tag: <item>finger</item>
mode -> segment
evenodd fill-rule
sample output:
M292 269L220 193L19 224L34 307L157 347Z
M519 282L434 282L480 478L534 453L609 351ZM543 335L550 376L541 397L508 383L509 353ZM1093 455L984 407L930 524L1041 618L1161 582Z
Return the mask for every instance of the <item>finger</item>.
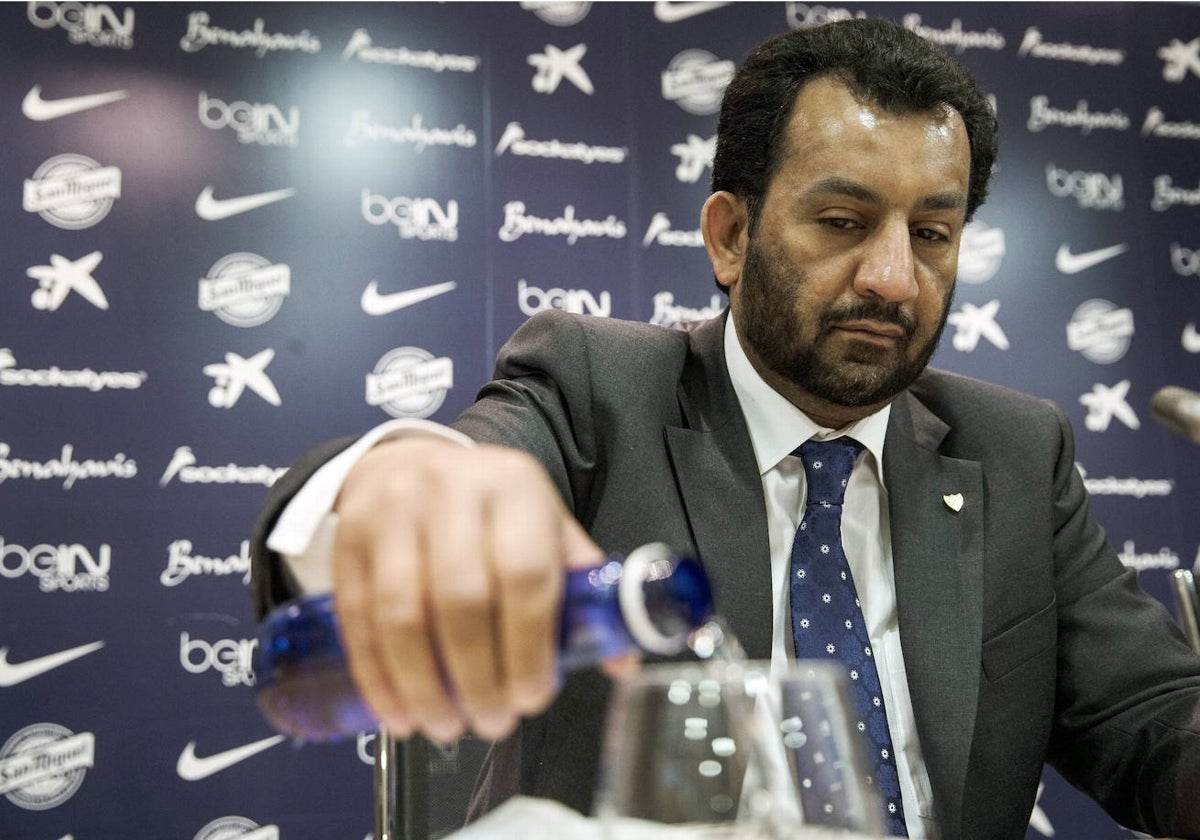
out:
M642 657L639 651L631 651L616 656L605 658L600 665L601 671L611 679L615 680L632 675L640 668Z
M463 734L464 722L449 692L432 629L430 612L434 607L431 601L428 573L429 528L437 528L436 524L415 524L411 527L399 527L395 520L404 513L388 510L389 526L381 531L374 546L375 558L371 583L371 613L384 673L401 700L414 728L438 742L448 743Z
M502 663L497 655L494 562L485 534L488 497L500 491L490 467L482 467L487 453L481 453L470 466L444 487L439 522L427 532L432 626L458 706L476 733L490 740L506 734L516 721L502 690Z
M354 531L352 524L343 519L339 526L334 548L334 598L340 633L350 672L360 695L376 720L395 736L405 738L413 733L412 721L399 694L388 678L383 665L381 649L377 643L379 638L369 609L370 589L369 553Z
M538 466L530 469L526 485L494 498L490 514L490 531L497 570L499 653L504 668L507 696L511 705L524 715L541 711L551 701L557 682L556 657L564 573L563 521L570 518L552 485Z
M605 558L603 550L592 540L583 527L573 516L567 514L560 522L562 531L560 537L563 562L568 569L588 568L601 564Z

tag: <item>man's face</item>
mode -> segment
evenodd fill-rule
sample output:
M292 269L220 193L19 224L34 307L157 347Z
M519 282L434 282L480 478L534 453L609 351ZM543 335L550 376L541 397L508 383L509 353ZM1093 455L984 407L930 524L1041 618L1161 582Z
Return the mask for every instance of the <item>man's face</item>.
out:
M782 161L764 197L756 231L747 244L741 271L730 287L733 316L744 349L765 380L824 425L843 425L882 406L912 382L935 351L952 296L969 180L969 142L960 116L950 109L899 116L857 101L843 84L823 77L807 84L800 93L785 137Z

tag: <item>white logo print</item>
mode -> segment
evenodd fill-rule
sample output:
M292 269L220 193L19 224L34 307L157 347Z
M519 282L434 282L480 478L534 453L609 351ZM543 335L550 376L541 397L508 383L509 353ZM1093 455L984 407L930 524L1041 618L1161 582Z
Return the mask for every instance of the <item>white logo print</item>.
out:
M207 756L200 757L195 754L196 742L192 741L187 744L178 758L176 768L178 776L185 781L196 781L206 778L233 766L284 741L285 735L277 735Z
M675 170L675 176L681 183L696 183L705 170L711 170L716 147L716 135L706 139L689 133L684 143L673 144L670 149L671 153L679 158L679 163Z
M30 22L39 28L48 29L57 26L67 31L70 44L89 44L93 46L132 49L135 17L133 8L126 7L121 18L108 4L99 4L71 2L61 3L32 0L27 5L27 16Z
M1064 274L1076 274L1122 254L1129 248L1123 243L1078 254L1072 254L1069 244L1063 243L1056 253L1055 262L1057 270Z
M565 27L574 25L582 21L589 14L592 2L552 2L548 0L521 0L520 5L522 9L531 11L541 20L552 25Z
M1157 55L1164 63L1162 74L1165 81L1176 83L1182 82L1189 71L1200 78L1200 36L1185 44L1178 39L1173 38L1168 45L1161 48L1157 51Z
M1151 106L1147 111L1141 132L1143 137L1152 136L1175 139L1200 140L1200 125L1189 121L1175 122L1166 121L1165 114L1162 109L1156 106Z
M715 114L719 109L724 90L732 79L736 68L733 61L721 60L711 53L700 49L689 49L675 55L661 75L662 95L665 100L674 102L688 113L703 116Z
M182 539L169 543L167 566L160 575L160 584L165 587L175 587L193 575L220 577L232 575L241 575L243 584L250 584L251 564L249 553L249 540L242 540L239 553L225 557L209 557L193 553L193 544L190 540Z
M294 187L224 199L216 199L213 195L213 188L210 184L202 190L195 203L195 211L200 218L210 221L221 220L289 198L297 193Z
M1110 387L1096 382L1091 392L1081 395L1079 400L1088 410L1085 420L1085 425L1088 430L1096 432L1106 432L1114 416L1127 427L1135 430L1140 428L1140 421L1126 399L1132 382L1126 379Z
M1026 125L1029 131L1038 132L1052 126L1060 126L1079 129L1083 135L1088 135L1092 130L1103 129L1123 131L1130 127L1131 121L1127 114L1115 108L1108 112L1091 112L1087 100L1079 100L1073 110L1050 107L1049 98L1043 95L1030 98L1030 114Z
M612 309L610 292L604 291L600 292L599 301L589 290L553 288L546 290L528 284L523 277L517 281L518 306L525 315L530 316L544 310L554 308L578 314L587 314L600 317L610 317Z
M76 734L61 725L50 723L38 723L23 728L12 735L0 748L0 793L16 806L29 810L41 811L54 808L69 800L81 786L87 769L95 766L95 735L89 732Z
M82 461L75 460L73 444L64 444L59 457L43 462L30 461L11 457L11 446L5 442L0 442L0 484L7 480L27 479L38 480L63 479L63 489L71 489L76 481L94 478L108 478L131 479L137 475L137 463L120 452L105 461L89 459Z
M293 35L282 33L266 33L264 19L256 18L252 29L246 29L239 32L211 25L209 13L201 11L189 14L187 32L180 42L180 47L184 52L195 53L209 45L216 44L238 49L254 49L257 57L261 58L272 51L280 50L293 52L299 51L311 54L321 51L320 39L305 30Z
M73 261L57 254L51 254L50 265L41 265L27 268L26 276L39 281L39 288L32 293L31 302L35 309L52 312L57 311L67 296L74 291L97 308L107 310L109 305L105 295L92 274L103 258L101 251L95 251Z
M1004 35L992 28L983 32L964 30L960 18L953 19L948 29L939 29L923 25L920 14L911 13L904 16L902 20L903 26L924 38L945 48L953 48L955 52L961 54L970 48L981 48L996 51L1002 50L1007 42Z
M364 187L361 194L361 212L365 221L376 226L392 223L401 238L452 242L458 239L458 214L459 206L457 200L449 200L443 205L431 198L414 198L403 196L389 198L371 193L370 188Z
M1128 350L1134 333L1134 319L1132 309L1116 307L1112 302L1102 299L1094 299L1083 302L1076 310L1066 328L1068 348L1079 352L1088 359L1099 364L1110 364L1122 358Z
M182 483L209 484L259 484L270 487L286 472L288 468L275 468L265 465L246 467L230 463L223 466L196 466L196 457L189 446L179 446L176 450L171 460L159 481L159 486L164 487L177 476Z
M275 316L281 308L284 297L290 295L290 267L285 264L272 264L265 258L257 254L238 252L222 257L209 270L205 278L199 281L198 305L202 311L211 312L230 325L247 328L263 324Z
M583 219L576 218L574 205L567 205L559 217L551 219L526 214L526 204L521 201L511 201L504 204L505 218L503 226L498 232L499 240L512 243L524 235L559 236L566 237L569 245L573 245L581 238L603 237L621 239L627 235L626 224L611 214L603 220Z
M0 647L0 687L11 687L58 668L104 647L104 640L91 643L26 660L19 663L9 663L8 658L8 647Z
M1125 51L1118 49L1098 48L1088 45L1077 45L1070 43L1046 43L1041 33L1036 27L1028 27L1018 52L1019 57L1031 56L1036 58L1077 62L1093 66L1100 64L1115 66L1122 64L1125 58Z
M396 418L427 418L439 409L444 401L447 392L453 385L453 361L447 357L436 358L426 350L416 347L401 347L389 351L377 362L372 373L367 374L365 399L368 405L377 406Z
M1076 462L1076 467L1082 478L1089 494L1094 496L1103 495L1123 496L1135 498L1157 497L1170 495L1174 488L1174 481L1170 479L1159 479L1121 478L1114 476L1102 478L1089 478L1082 465Z
M479 57L462 55L440 54L430 50L411 50L405 47L387 48L374 46L369 32L365 29L359 28L354 31L341 56L344 62L353 57L364 63L378 63L419 68L435 72L450 71L470 73L477 70L481 62Z
M1056 167L1054 163L1047 163L1046 168L1046 177L1047 187L1051 194L1057 197L1073 197L1080 208L1089 209L1119 211L1124 209L1123 194L1123 178L1119 173L1111 175L1102 172L1070 171Z
M192 639L185 630L180 636L179 658L181 666L190 674L201 674L211 670L219 671L224 687L252 686L256 683L253 668L253 655L258 643L258 639L222 639L211 643L201 639Z
M714 317L722 312L723 306L721 296L714 292L707 306L699 308L693 308L675 304L673 292L665 291L656 294L653 299L654 311L649 323L665 326L673 326L687 322L706 319Z
M279 828L274 824L263 827L259 827L257 823L244 817L236 816L226 816L213 821L204 826L192 840L279 840ZM368 835L368 840L373 835Z
M594 162L618 164L624 162L628 154L628 148L590 145L580 142L562 142L557 139L545 140L527 140L522 126L516 121L508 123L495 151L497 158L510 150L514 155L577 161L588 165Z
M456 289L456 282L450 281L392 293L384 295L379 293L377 281L372 280L363 292L360 301L361 308L366 314L374 316L386 315Z
M729 5L729 2L705 2L701 0L656 0L654 7L654 14L657 20L664 23L675 23Z
M351 114L351 125L343 141L347 147L356 147L366 142L384 141L399 144L410 144L419 154L429 147L454 147L467 149L474 148L477 143L476 133L460 123L452 129L425 127L422 114L414 114L408 126L394 127L371 122L370 110L356 109Z
M972 284L981 284L991 279L998 271L1006 251L1006 243L1004 231L999 228L990 227L982 222L974 221L965 226L962 232L957 270L959 279Z
M1052 823L1040 804L1041 797L1045 787L1044 782L1039 782L1035 803L1030 819L1029 826L1045 837L1053 837L1055 833Z
M5 543L0 537L0 577L14 579L30 574L37 578L39 590L43 592L103 592L109 590L111 566L111 546L102 543L95 552L80 544L37 545L27 548L13 542Z
M545 53L536 53L527 56L527 62L537 70L530 84L535 92L547 94L554 93L563 79L570 81L579 90L589 95L594 94L594 88L590 79L580 63L587 50L586 44L581 43L564 51L552 45L546 45Z
M1155 192L1151 202L1152 209L1161 212L1177 205L1192 206L1200 205L1200 184L1194 189L1173 186L1172 176L1168 175L1155 176L1153 183Z
M106 105L126 98L128 93L122 90L48 100L43 99L40 86L34 85L27 94L22 103L22 112L29 119L35 121L47 121Z
M1168 547L1162 547L1156 552L1137 552L1134 541L1126 540L1123 545L1123 550L1117 554L1123 565L1140 572L1149 569L1175 569L1180 567L1180 556Z
M79 388L95 393L107 388L114 389L136 389L141 387L148 378L145 371L96 371L90 368L79 370L65 370L56 366L40 369L18 368L16 357L9 348L0 347L0 386Z
M1009 350L1009 343L1005 334L995 319L1000 306L1000 300L993 300L979 308L969 303L964 303L961 309L948 315L948 322L957 329L952 339L952 346L959 351L970 352L975 349L981 336L1001 350Z
M116 167L103 167L96 161L83 155L68 153L54 156L40 165L31 178L24 181L23 210L37 213L47 222L62 229L75 230L89 228L104 219L121 193L121 170Z
M699 229L687 231L673 230L669 217L664 212L656 212L653 216L643 239L643 247L648 247L653 243L666 246L703 247L703 235Z
M1184 329L1181 338L1181 344L1184 350L1190 353L1200 353L1200 330L1197 330L1195 322L1189 322Z
M250 103L243 101L225 102L200 91L198 95L198 117L204 126L215 131L232 127L240 143L267 146L297 146L300 118L299 108L290 106L286 117L278 106L268 103Z
M281 405L280 395L265 371L266 366L273 360L275 352L272 348L267 348L247 359L234 352L225 352L225 363L214 363L204 366L203 373L214 378L215 384L208 394L208 402L215 408L232 408L237 402L244 390L248 388L273 406Z
M854 12L842 7L828 7L821 5L810 6L805 4L788 1L787 5L787 18L789 26L794 29L807 29L820 26L836 21L867 17L867 13L861 10Z

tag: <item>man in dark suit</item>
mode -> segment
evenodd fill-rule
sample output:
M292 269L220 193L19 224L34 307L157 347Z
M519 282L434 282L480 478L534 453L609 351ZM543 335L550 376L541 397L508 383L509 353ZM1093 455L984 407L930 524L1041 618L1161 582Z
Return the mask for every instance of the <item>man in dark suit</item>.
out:
M727 90L721 117L712 192L700 222L718 284L730 294L729 312L684 331L551 313L530 319L500 352L495 379L447 434L405 428L397 439L334 443L311 454L276 485L256 542L256 592L261 610L311 585L313 542L331 547L333 583L354 678L379 718L398 737L418 732L446 741L469 729L498 742L478 794L484 809L518 792L556 798L586 812L594 790L608 680L596 672L571 675L555 696L553 645L563 566L582 566L650 541L665 541L704 560L721 611L752 658L788 653L787 563L804 481L792 451L806 440L852 436L862 445L846 495L845 544L879 669L909 835L948 838L1022 837L1046 759L1123 823L1152 833L1200 837L1200 665L1162 608L1140 590L1091 519L1065 416L1044 401L926 368L950 309L961 230L984 198L995 150L995 120L983 97L962 69L913 33L880 21L851 21L771 39L749 58ZM333 481L323 506L292 494ZM317 536L286 521L313 520L334 507Z

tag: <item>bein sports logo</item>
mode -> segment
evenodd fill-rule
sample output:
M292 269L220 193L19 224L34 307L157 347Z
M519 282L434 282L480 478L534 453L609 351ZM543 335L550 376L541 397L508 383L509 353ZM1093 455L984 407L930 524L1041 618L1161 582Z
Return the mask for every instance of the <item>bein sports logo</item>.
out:
M186 630L180 633L179 659L181 667L189 673L197 675L213 671L218 672L224 687L255 686L253 656L258 644L258 639L221 639L211 642L198 638L192 638Z
M1046 184L1051 195L1061 198L1074 198L1078 206L1083 209L1119 211L1124 210L1123 191L1123 179L1120 173L1113 174L1061 169L1051 162L1046 164Z
M598 300L589 290L553 288L546 290L527 284L526 279L520 278L517 285L518 306L527 317L548 309L559 309L577 314L585 314L600 317L610 317L612 310L611 294L607 291L600 292Z
M101 543L95 551L79 543L53 545L45 543L26 548L16 543L6 542L0 536L0 578L13 580L30 574L38 579L38 589L43 592L104 592L109 590L112 559L111 545Z
M92 227L104 219L112 208L114 201L121 196L122 174L118 167L102 166L91 158L80 154L66 153L51 157L39 166L30 178L25 180L22 206L26 211L37 213L48 223L65 230L79 230Z
M396 227L399 236L404 239L453 242L458 239L459 206L457 200L448 200L444 205L431 198L414 198L403 196L390 198L372 193L368 187L363 187L361 194L361 213L364 220L373 225L379 226L390 223Z
M62 28L67 32L70 43L130 50L134 43L135 12L132 8L126 6L120 16L107 4L69 2L63 3L34 1L27 3L27 17L31 24L42 29Z
M300 112L296 106L290 106L286 116L278 106L268 103L250 103L243 101L227 102L207 95L205 91L200 91L198 97L198 117L203 126L212 130L233 129L240 143L267 146L297 146L299 141Z

